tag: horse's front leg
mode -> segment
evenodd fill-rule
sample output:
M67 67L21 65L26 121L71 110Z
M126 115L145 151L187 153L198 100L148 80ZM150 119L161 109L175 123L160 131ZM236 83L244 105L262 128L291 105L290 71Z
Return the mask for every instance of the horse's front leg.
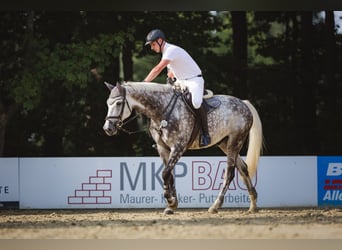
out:
M175 186L174 181L173 170L175 165L177 161L173 160L173 158L170 158L171 154L171 150L169 146L162 140L160 130L158 129L153 121L151 121L150 131L153 138L156 143L158 153L162 159L164 165L164 169L162 175L164 182L163 188L164 190L164 196L168 204L167 208L165 209L164 213L171 214L173 213L173 210L177 208L178 204Z
M187 148L186 146L189 139L185 136L177 139L177 143L173 143L166 140L168 138L163 138L164 133L161 133L156 125L152 120L151 124L150 131L153 138L157 145L157 149L159 154L163 161L164 165L164 169L162 173L163 182L164 196L167 202L167 206L164 211L165 214L173 214L175 209L177 209L178 205L177 192L176 193L174 174L173 170L176 164L180 158Z
M177 209L178 205L177 192L175 186L175 182L173 170L180 157L180 154L171 154L171 156L164 168L162 175L162 176L164 183L163 187L164 189L164 196L168 204L164 211L165 214L173 214L175 209Z

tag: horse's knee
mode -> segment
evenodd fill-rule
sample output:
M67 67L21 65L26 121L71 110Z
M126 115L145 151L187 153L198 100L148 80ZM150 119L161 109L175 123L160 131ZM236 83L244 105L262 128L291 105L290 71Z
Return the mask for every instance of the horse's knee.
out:
M167 168L165 169L164 169L162 173L162 177L164 181L164 185L168 180L169 182L171 175L171 170Z

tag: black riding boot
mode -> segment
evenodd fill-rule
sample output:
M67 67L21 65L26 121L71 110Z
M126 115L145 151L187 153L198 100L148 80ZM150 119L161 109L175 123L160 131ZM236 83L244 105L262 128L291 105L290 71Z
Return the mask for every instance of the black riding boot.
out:
M200 122L201 132L202 132L200 136L200 145L201 147L209 145L211 143L211 139L209 135L208 129L207 114L207 113L203 105L203 103L199 109L195 109L196 114Z

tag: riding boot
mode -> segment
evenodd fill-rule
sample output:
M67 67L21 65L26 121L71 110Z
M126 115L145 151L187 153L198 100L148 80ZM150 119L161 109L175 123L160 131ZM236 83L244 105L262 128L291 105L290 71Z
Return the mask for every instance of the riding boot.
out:
M196 115L198 118L200 122L201 132L202 132L200 138L200 145L201 147L209 145L211 143L211 139L209 135L208 129L207 114L207 113L203 105L203 103L200 108L196 109L195 108Z

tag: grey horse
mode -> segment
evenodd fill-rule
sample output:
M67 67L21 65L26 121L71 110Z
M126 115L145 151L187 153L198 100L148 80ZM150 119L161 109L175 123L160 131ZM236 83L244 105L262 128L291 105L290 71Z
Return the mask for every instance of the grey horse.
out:
M196 123L196 118L184 101L179 96L173 85L145 82L125 82L127 83L113 85L105 83L110 90L110 94L107 100L108 111L103 128L108 136L114 136L122 126L125 120L130 117L133 110L144 115L150 119L149 131L156 144L158 152L164 164L164 168L162 173L164 194L168 206L164 209L164 214L173 214L178 205L177 194L174 179L173 170L176 164L186 150L191 149L200 149L199 142L199 132L193 133ZM226 95L214 95L213 98L221 104L217 108L208 113L208 126L211 139L211 144L205 147L216 145L227 155L227 166L222 187L215 201L208 210L211 213L217 213L223 203L225 194L235 174L235 167L237 168L249 192L250 204L249 212L257 212L257 193L251 179L256 171L263 144L262 125L257 111L249 101ZM248 137L248 147L245 162L240 156L240 152Z

